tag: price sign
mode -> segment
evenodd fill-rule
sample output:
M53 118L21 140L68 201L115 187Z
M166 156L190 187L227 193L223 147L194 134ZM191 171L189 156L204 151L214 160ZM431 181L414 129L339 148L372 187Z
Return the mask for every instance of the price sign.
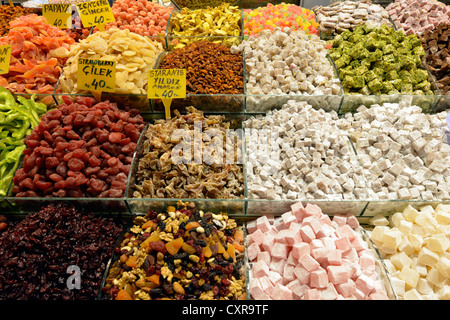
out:
M186 69L154 69L149 71L148 86L148 90L147 94L149 99L161 99L165 107L166 118L170 118L170 106L172 99L179 98L186 98Z
M5 74L9 73L9 67L10 63L11 51L12 46L10 45L0 45L0 74Z
M88 27L97 26L99 29L101 31L105 29L105 24L116 21L115 19L110 6L108 0L96 0L92 1L78 3L76 4L77 10L80 16L82 23L84 27Z
M88 59L80 58L78 60L77 85L80 90L90 90L98 100L102 92L115 92L115 83L116 61Z
M42 14L46 19L49 24L62 29L69 29L72 27L71 8L71 4L43 4L42 10Z

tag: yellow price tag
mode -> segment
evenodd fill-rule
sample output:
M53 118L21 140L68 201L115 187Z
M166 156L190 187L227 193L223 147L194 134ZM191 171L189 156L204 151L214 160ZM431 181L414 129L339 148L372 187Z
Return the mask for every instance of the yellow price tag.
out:
M172 99L181 98L186 98L186 69L154 69L149 71L148 86L148 90L147 94L149 99L161 99L165 107L166 118L170 118L170 106Z
M80 16L82 23L84 27L88 27L97 26L101 32L102 30L103 32L105 24L116 21L112 11L108 0L96 0L92 1L78 3L76 4L77 10Z
M9 67L10 63L11 51L12 46L10 45L0 45L0 74L5 74L9 73Z
M72 26L72 19L71 4L43 4L42 9L42 14L46 19L49 24L62 29L70 29Z
M102 92L115 92L115 83L116 63L115 61L103 60L90 59L78 58L77 85L78 89L83 90L88 90L94 93L96 97Z

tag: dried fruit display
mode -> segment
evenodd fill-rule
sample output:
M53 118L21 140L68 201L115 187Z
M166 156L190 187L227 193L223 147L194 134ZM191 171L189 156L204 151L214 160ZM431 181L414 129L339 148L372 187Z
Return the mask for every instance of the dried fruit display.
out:
M197 94L244 94L243 58L241 53L231 52L229 47L222 44L215 43L208 41L198 41L181 48L168 53L158 67L161 69L186 69L186 93Z
M64 102L41 117L41 121L25 140L27 147L21 168L16 171L13 181L14 185L12 192L18 197L84 197L119 198L123 196L133 155L138 140L145 125L142 117L136 109L125 111L118 108L116 104L104 101L97 104L93 98L85 97L77 97L74 102L70 97L63 97Z
M0 36L5 36L8 32L10 28L9 22L15 19L20 16L27 15L33 13L34 10L29 8L25 8L19 5L17 6L6 5L6 4L0 6Z
M222 3L220 6L203 9L192 10L185 7L179 12L174 12L170 18L168 35L170 43L174 45L174 49L181 48L193 42L205 39L217 43L221 43L228 46L240 44L242 32L242 13L238 6L232 6L228 3Z
M135 218L133 227L125 234L119 248L120 252L118 260L113 263L106 280L106 284L102 291L112 300L146 300L165 299L188 300L213 300L220 299L233 300L246 298L244 263L243 228L225 213L204 212L195 207L194 203L179 203L178 208L169 206L166 212L149 211L145 216L139 216Z
M241 158L242 138L238 134L233 136L232 132L228 131L231 135L227 136L227 131L231 126L231 121L225 121L223 116L206 115L192 107L187 107L187 115L181 115L176 109L174 118L166 120L158 120L149 126L145 134L142 150L138 150L136 158L137 164L136 178L132 194L133 198L216 198L223 199L242 198L244 194L244 176ZM203 138L203 142L197 151L192 149L190 144ZM225 141L221 146L219 141Z
M5 37L0 38L0 45L12 45L9 73L0 76L0 86L4 87L14 93L37 93L48 94L53 92L69 53L70 46L75 43L74 39L67 34L64 30L52 26L47 23L44 17L34 14L22 16L10 22L10 29L8 33Z
M63 74L60 80L61 89L63 93L69 93L73 94L86 92L77 88L77 80L78 58L94 59L111 60L116 62L116 73L115 80L116 84L115 93L120 94L147 94L148 71L154 68L155 63L158 56L163 50L161 43L135 33L131 32L127 29L122 30L116 28L112 28L106 31L99 31L89 36L72 47L68 56L67 62L63 69Z
M146 0L118 0L113 3L112 10L116 21L107 24L105 29L115 28L126 29L143 36L154 36L165 35L168 21L173 8L174 7L167 7L163 5ZM94 27L94 32L98 31L98 29Z
M72 207L61 204L53 205L51 204L34 213L28 215L23 219L0 234L0 300L92 300L97 297L108 260L111 258L118 237L122 231L123 227L120 221L115 221L111 218L95 216L91 213L84 213ZM73 287L69 290L70 284L76 284L70 280L68 271L70 266L78 267L81 274L81 285L79 289Z

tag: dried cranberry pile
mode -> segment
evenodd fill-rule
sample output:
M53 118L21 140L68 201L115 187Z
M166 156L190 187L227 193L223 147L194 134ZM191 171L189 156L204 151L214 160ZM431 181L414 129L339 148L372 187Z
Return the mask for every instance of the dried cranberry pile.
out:
M45 206L41 211L29 215L12 227L0 234L0 300L88 300L97 298L106 265L112 254L118 237L122 231L123 224L110 218L97 217L91 213L82 213L71 207L59 204ZM73 288L69 290L67 282L72 283L70 278L72 274L67 272L69 266L77 266L80 270L80 289Z
M136 109L125 111L118 108L116 104L106 101L98 103L91 97L77 97L74 102L70 97L64 97L64 102L41 117L41 122L25 140L27 146L21 168L15 173L13 192L18 197L85 197L118 198L123 196L134 151L141 133L145 125L142 117Z

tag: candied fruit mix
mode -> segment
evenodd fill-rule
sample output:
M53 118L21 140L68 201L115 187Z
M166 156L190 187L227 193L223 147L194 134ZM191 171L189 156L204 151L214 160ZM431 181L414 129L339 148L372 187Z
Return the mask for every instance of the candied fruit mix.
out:
M125 190L132 158L140 135L145 126L143 119L138 110L134 109L126 110L120 110L115 103L105 101L98 103L92 97L77 97L74 102L70 97L64 96L64 102L41 117L41 121L25 140L27 147L24 151L24 157L21 168L17 170L13 179L14 186L12 191L18 197L85 197L118 198L123 197Z
M218 299L233 300L246 298L245 283L244 248L244 236L242 227L225 213L204 212L195 207L195 203L183 203L179 201L176 208L170 205L163 213L151 209L147 214L135 217L131 228L124 235L119 249L120 253L110 269L102 292L109 298L115 300L146 300L165 299L188 300L214 300Z
M0 300L92 300L97 298L107 263L114 251L117 239L123 230L123 222L114 220L110 217L102 217L96 216L92 213L82 212L72 206L50 204L39 211L28 215L22 220L0 233ZM81 273L81 287L69 289L68 285L70 274L68 270L69 266L78 266Z

